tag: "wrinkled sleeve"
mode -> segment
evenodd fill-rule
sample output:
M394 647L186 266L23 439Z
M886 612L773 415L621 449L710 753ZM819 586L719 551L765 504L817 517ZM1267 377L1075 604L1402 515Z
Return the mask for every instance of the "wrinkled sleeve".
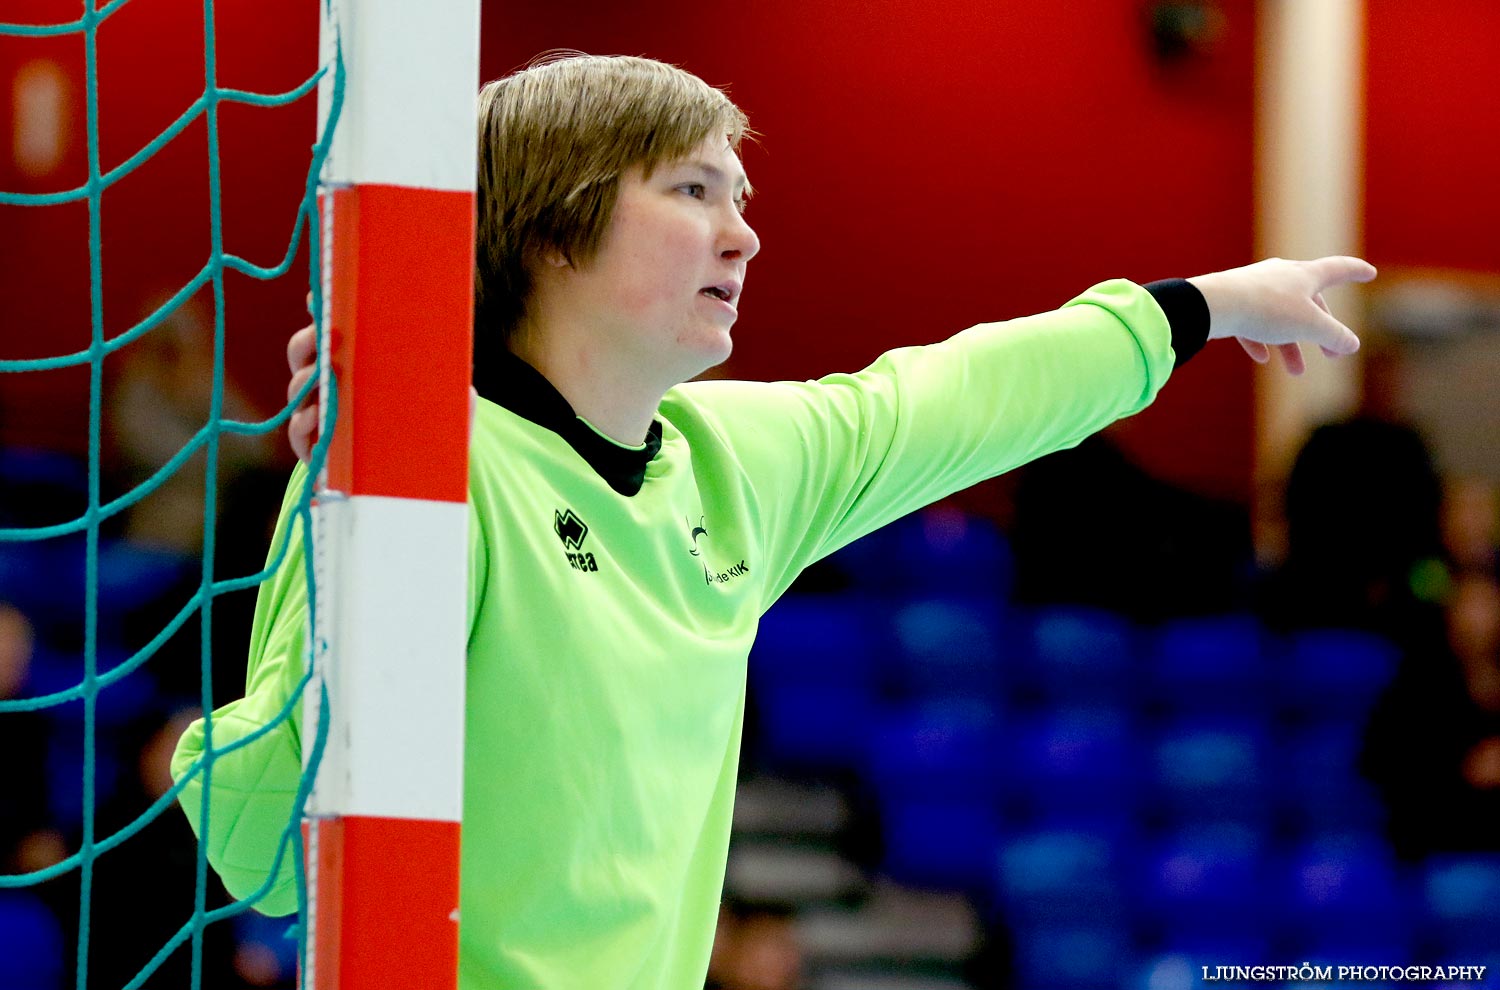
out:
M198 769L178 798L211 863L233 898L247 899L271 881L255 909L270 915L289 914L298 910L292 848L288 848L273 878L271 869L285 832L300 843L300 823L292 822L292 813L303 773L301 744L302 704L299 696L284 719L277 721L304 676L307 645L307 605L303 527L296 510L308 475L305 466L298 464L289 483L272 542L268 565L288 540L283 563L258 589L250 642L245 696L216 710L212 716L212 743L217 754L209 786L207 835L202 830L203 770ZM201 763L206 747L206 723L201 719L193 723L179 741L170 766L174 780L180 780ZM487 562L471 504L469 525L470 551L469 618L471 632ZM247 744L228 752L224 750L271 725L271 729Z
M768 608L804 567L855 539L922 506L1047 453L1072 446L1116 420L1136 413L1151 403L1173 369L1172 333L1166 315L1148 292L1132 282L1117 280L1098 284L1055 311L1005 322L975 326L937 344L888 351L863 371L799 383L703 382L682 388L705 428L715 432L732 457L731 476L714 483L741 484L755 510L767 571L764 606Z
M288 825L302 774L301 743L301 702L297 701L285 719L249 744L218 756L212 768L208 834L202 834L203 771L200 767L179 795L179 801L227 890L238 900L250 896L267 881L276 852ZM299 464L288 487L272 542L271 561L284 541L290 541L280 567L259 587L253 621L245 696L216 710L212 715L214 748L220 751L271 724L289 701L304 672L307 614L304 538L295 510L308 473ZM256 909L268 914L288 914L298 909L291 848L286 849L280 869ZM177 781L202 762L206 743L205 720L193 722L177 745L170 768ZM301 841L295 825L291 841Z

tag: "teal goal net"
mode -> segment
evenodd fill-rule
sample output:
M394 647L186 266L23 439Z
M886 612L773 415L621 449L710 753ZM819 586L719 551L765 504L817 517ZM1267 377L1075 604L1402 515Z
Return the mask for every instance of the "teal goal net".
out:
M238 443L276 444L289 416L307 401L317 377L269 418L244 417L225 363L231 344L225 278L307 279L320 336L323 311L318 184L343 100L343 63L337 41L299 86L266 94L219 83L224 14L209 0L182 29L201 34L203 89L167 127L119 161L101 154L100 45L124 10L149 0L84 0L81 16L62 23L0 23L6 59L34 68L27 50L71 38L83 51L77 86L86 146L86 180L37 191L0 189L3 230L46 229L14 220L25 210L62 218L87 213L87 268L65 291L88 298L87 346L56 348L23 332L20 302L0 299L0 382L50 373L87 374L87 441L75 458L42 450L0 446L0 746L7 769L0 769L0 986L14 990L99 987L289 985L307 949L296 925L270 926L252 911L260 896L229 903L175 805L187 780L161 780L161 765L182 726L183 711L163 708L161 663L186 640L197 649L196 702L203 714L243 686L226 681L214 649L232 599L242 601L288 559L288 539L272 547L263 569L227 574L221 548L229 534L223 484ZM133 223L127 211L111 215L112 192L153 158L207 136L208 251L195 275L161 295L129 325L109 326L104 263L104 222ZM322 86L330 95L323 132L311 146L301 195L285 202L289 238L281 258L262 265L236 253L224 233L220 115L231 104L273 110L310 98ZM122 474L110 435L142 401L114 376L128 352L156 346L156 395L181 387L201 391L200 420L165 432L148 416L144 439L169 449ZM199 520L176 528L202 534L188 549L163 550L125 521L168 493L202 493ZM57 87L45 71L25 67L15 78L36 81L34 100L17 83L15 161L45 154ZM278 852L304 877L300 821L324 739L309 741L309 766ZM209 719L205 756L191 769L206 785L220 756L253 742L276 724L216 751ZM296 524L311 540L312 481L300 493ZM278 718L290 718L313 674L311 665ZM332 429L325 428L311 458L316 478ZM317 607L310 552L304 555L311 611ZM208 834L207 800L194 812ZM49 251L39 242L18 250Z

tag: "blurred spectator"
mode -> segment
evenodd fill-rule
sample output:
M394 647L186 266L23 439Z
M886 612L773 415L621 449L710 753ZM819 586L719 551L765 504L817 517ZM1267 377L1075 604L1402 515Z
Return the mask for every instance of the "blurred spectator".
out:
M1317 428L1299 454L1291 471L1285 498L1288 544L1287 560L1262 588L1260 610L1269 627L1280 632L1323 627L1359 628L1386 635L1404 649L1426 654L1442 641L1441 620L1437 605L1442 596L1441 487L1425 442L1409 427L1373 419L1356 419Z
M1444 649L1431 653L1407 652L1395 680L1383 698L1371 722L1364 757L1364 772L1377 784L1389 809L1388 827L1396 852L1410 860L1436 852L1500 849L1500 586L1493 574L1475 573L1461 575L1455 582L1446 612Z
M1228 611L1243 603L1252 559L1248 514L1241 508L1190 493L1153 478L1136 466L1105 436L1093 436L1074 449L1053 454L1025 467L1017 493L1013 537L1017 599L1023 603L1065 603L1091 605L1126 614L1140 621L1158 621L1168 617Z
M209 419L215 366L213 302L206 293L188 298L158 326L120 352L120 365L107 376L107 437L112 495L119 495L147 481L193 440ZM206 452L200 450L125 514L120 534L140 560L150 554L175 555L185 564L175 581L130 615L122 632L123 646L130 653L148 643L172 618L199 587L207 500ZM281 430L259 435L221 434L213 517L216 536L214 578L241 578L262 569L269 540L267 519L273 522L286 483ZM213 703L223 704L242 694L245 656L254 591L219 598L213 606ZM198 701L202 678L201 623L192 619L151 659L150 668L167 698ZM255 422L263 416L231 379L224 379L221 419ZM165 558L153 570L169 573Z
M67 856L64 837L50 817L46 773L49 725L43 712L11 711L0 714L0 808L0 874L30 874L56 865ZM33 695L32 666L36 639L34 630L26 616L13 606L0 601L0 700L12 700ZM24 889L59 922L77 910L76 885L66 876ZM63 958L57 959L58 969L63 970Z
M1452 480L1445 487L1442 524L1443 544L1455 570L1495 574L1500 572L1500 512L1500 491L1495 484L1481 479L1469 478Z
M110 443L109 460L118 475L119 494L147 480L188 444L209 419L214 377L214 311L201 293L189 298L160 324L121 352L121 366L107 379L107 435ZM201 451L190 458L154 492L130 510L125 521L125 538L141 544L193 555L202 548L206 492L206 455ZM267 434L247 436L222 435L218 461L220 484L225 485L248 469L273 463L281 450L281 432L274 430ZM233 381L224 380L221 418L253 422L262 416Z
M29 873L50 866L64 858L63 838L47 818L46 775L47 722L40 712L18 711L0 713L0 753L5 757L0 776L0 873ZM20 611L0 601L0 701L27 697L34 642L32 626Z
M220 581L254 575L265 567L281 502L287 485L286 473L275 469L249 468L219 486L213 578ZM249 638L257 589L251 588L214 597L210 654L213 704L217 707L243 696ZM147 665L163 696L183 705L199 703L203 678L201 622L193 616L160 649ZM198 589L202 580L201 564L195 559L176 581L130 615L123 629L124 647L131 653L142 647L161 631Z
M746 906L727 900L721 909L709 969L706 990L795 990L802 985L802 952L797 941L791 918L785 912Z

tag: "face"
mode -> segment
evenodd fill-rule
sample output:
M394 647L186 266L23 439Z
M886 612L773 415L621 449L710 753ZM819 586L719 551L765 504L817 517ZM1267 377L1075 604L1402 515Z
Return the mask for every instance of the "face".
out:
M670 387L727 359L748 262L758 251L759 239L742 216L747 182L741 163L723 139L707 141L684 159L659 165L648 179L637 169L622 176L616 206L597 255L588 263L567 271L567 293L597 331L599 343Z

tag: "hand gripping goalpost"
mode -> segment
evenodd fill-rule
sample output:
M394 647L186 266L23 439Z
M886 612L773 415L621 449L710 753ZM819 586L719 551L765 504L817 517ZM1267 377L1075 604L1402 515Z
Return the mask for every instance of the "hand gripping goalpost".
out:
M321 315L321 395L337 394L337 416L314 508L314 566L320 602L308 647L313 679L305 693L305 739L313 739L326 719L326 740L303 826L307 867L307 987L317 990L440 988L457 985L459 856L462 791L468 540L467 480L468 384L471 379L479 0L337 0L325 8L321 37L325 65L341 54L346 79L320 196L322 279L313 300ZM338 79L325 75L319 90L320 132L328 125Z

